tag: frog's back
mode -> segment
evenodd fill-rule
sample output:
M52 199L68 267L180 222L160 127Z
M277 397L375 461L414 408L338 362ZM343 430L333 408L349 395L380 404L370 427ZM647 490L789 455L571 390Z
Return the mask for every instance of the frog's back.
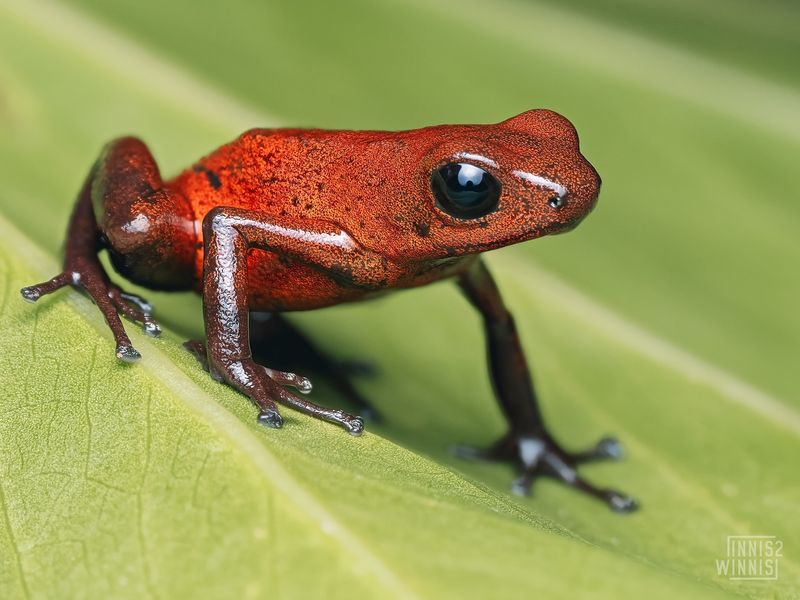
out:
M222 205L235 206L284 217L296 216L311 219L325 218L323 212L331 216L330 206L341 200L342 192L352 187L352 177L361 148L395 138L386 132L363 132L291 129L256 129L246 132L232 142L221 147L183 172L173 182L191 203L199 223L211 209Z
M386 182L380 173L364 176L375 163L375 153L387 156L409 150L403 136L396 132L283 129L253 129L200 160L168 184L189 201L194 213L196 230L202 242L202 222L208 212L219 206L235 206L275 220L276 224L289 224L298 228L313 228L313 223L332 223L358 238L377 238L387 234L388 223L376 226L369 208L377 198L388 193L381 188ZM250 303L254 310L307 310L355 300L379 294L380 290L359 289L348 281L347 266L343 265L340 273L323 273L312 267L267 251L253 250L249 258ZM450 268L443 264L440 270L420 275L419 284L435 279ZM201 246L197 254L195 281L202 282L203 254Z

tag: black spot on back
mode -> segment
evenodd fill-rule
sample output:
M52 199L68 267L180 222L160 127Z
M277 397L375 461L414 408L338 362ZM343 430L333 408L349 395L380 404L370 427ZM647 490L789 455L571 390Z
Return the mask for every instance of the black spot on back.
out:
M221 182L217 173L212 170L206 169L205 174L209 183L213 189L218 190L221 186Z
M421 222L423 223L415 223L414 228L417 234L421 237L425 237L429 235L430 229L430 225L427 223Z
M213 189L217 190L221 187L221 183L220 179L218 175L215 171L211 170L200 164L196 164L192 166L192 170L198 173L202 172L205 174L209 184Z

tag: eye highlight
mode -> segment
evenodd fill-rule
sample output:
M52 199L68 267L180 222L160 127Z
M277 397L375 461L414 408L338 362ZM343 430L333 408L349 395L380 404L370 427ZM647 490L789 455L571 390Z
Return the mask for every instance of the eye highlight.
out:
M493 175L477 166L467 163L448 163L433 172L431 178L431 188L439 208L458 219L472 219L484 216L497 208L501 190L501 185Z

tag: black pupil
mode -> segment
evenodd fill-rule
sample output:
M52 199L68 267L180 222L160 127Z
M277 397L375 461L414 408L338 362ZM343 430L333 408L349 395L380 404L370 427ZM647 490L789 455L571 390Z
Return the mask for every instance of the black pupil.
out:
M431 185L439 207L455 217L464 219L481 217L493 211L497 206L500 193L500 184L491 174L476 166L466 163L451 163L445 165L434 172L432 178Z

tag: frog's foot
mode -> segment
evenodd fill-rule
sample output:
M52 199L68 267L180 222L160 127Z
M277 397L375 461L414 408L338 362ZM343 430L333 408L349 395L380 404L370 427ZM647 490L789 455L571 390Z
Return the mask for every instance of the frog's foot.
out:
M622 513L632 512L639 507L636 500L616 490L597 487L578 475L577 466L583 463L606 459L617 460L623 456L622 446L616 439L607 437L602 439L592 448L579 452L566 452L547 434L538 435L508 434L488 449L478 449L470 446L456 445L451 448L452 453L462 458L509 462L516 464L520 474L512 483L512 492L519 495L528 495L536 477L545 475L557 478L568 485L591 495L605 502L612 510Z
M159 324L152 318L153 306L143 298L137 295L124 292L117 285L110 285L108 293L117 308L118 312L130 321L141 325L145 334L152 337L157 337L162 333Z
M264 364L276 364L287 370L301 369L307 370L328 383L339 394L368 422L381 422L380 414L374 407L360 392L353 383L353 378L374 376L378 371L372 363L350 360L338 360L321 349L306 334L287 319L278 313L250 312L251 345L255 359Z
M47 281L20 289L21 295L26 301L35 302L43 296L54 292L63 287L70 286L78 288L87 293L100 310L113 334L116 344L116 357L123 362L136 362L141 356L133 346L125 331L119 316L121 314L130 320L140 324L147 335L156 336L160 334L160 327L151 317L152 306L138 296L124 292L110 281L95 255L81 256L67 259L64 271Z
M338 424L353 435L360 435L364 428L364 417L349 414L343 411L324 407L302 399L286 391L283 386L291 387L303 394L312 392L313 386L309 379L291 372L276 370L249 361L245 364L247 369L256 369L270 396L274 397L280 402L307 414ZM270 428L282 428L283 420L272 402L251 397L261 410L257 420ZM199 340L190 340L184 343L184 347L197 358L203 369L209 372L214 379L221 381L225 380L216 370L210 368L205 345Z
M261 367L270 378L282 385L293 387L298 391L304 394L310 393L313 388L311 381L307 378L294 373L276 370L265 367ZM218 381L222 381L221 377L209 368L209 364L205 344L198 340L187 340L183 345L198 361L203 369L211 374L214 379Z

